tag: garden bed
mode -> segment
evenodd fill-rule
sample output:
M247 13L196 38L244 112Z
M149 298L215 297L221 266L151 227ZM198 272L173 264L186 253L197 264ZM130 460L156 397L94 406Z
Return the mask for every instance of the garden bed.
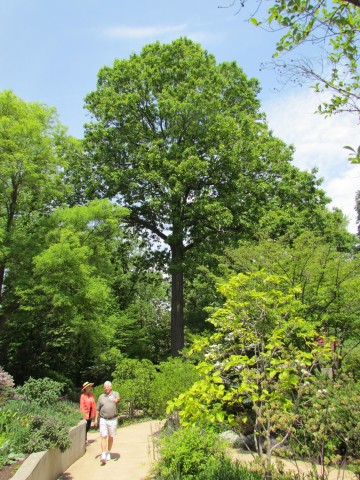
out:
M13 464L5 466L0 469L0 480L8 480L13 477L13 476L17 471L29 455L26 455L24 459L25 460L18 461L13 463Z

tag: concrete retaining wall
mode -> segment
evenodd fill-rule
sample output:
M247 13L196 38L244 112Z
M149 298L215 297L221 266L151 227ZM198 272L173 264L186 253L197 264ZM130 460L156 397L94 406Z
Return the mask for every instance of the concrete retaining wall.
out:
M81 421L77 426L70 429L71 447L62 453L59 449L53 449L41 452L33 453L27 458L13 477L12 480L55 480L59 478L64 471L78 459L85 454L85 433L86 421Z

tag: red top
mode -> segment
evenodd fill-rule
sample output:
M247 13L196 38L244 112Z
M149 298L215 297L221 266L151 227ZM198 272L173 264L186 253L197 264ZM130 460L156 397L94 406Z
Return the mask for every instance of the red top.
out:
M96 414L96 406L95 399L93 394L89 392L90 393L85 392L81 394L80 401L80 410L84 415L84 419L86 420L94 418Z

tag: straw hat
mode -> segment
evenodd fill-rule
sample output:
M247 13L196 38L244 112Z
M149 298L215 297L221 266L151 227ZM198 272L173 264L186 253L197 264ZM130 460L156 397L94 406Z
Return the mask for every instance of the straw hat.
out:
M82 390L80 391L84 391L87 387L91 387L95 384L93 383L85 382L82 387Z

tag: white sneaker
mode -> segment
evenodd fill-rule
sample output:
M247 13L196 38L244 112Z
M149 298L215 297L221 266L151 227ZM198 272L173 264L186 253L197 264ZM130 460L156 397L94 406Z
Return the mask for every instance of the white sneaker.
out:
M106 461L110 461L111 459L111 455L109 451L106 455Z
M107 456L106 453L102 453L101 458L102 459L100 459L103 464L105 464L107 460Z

